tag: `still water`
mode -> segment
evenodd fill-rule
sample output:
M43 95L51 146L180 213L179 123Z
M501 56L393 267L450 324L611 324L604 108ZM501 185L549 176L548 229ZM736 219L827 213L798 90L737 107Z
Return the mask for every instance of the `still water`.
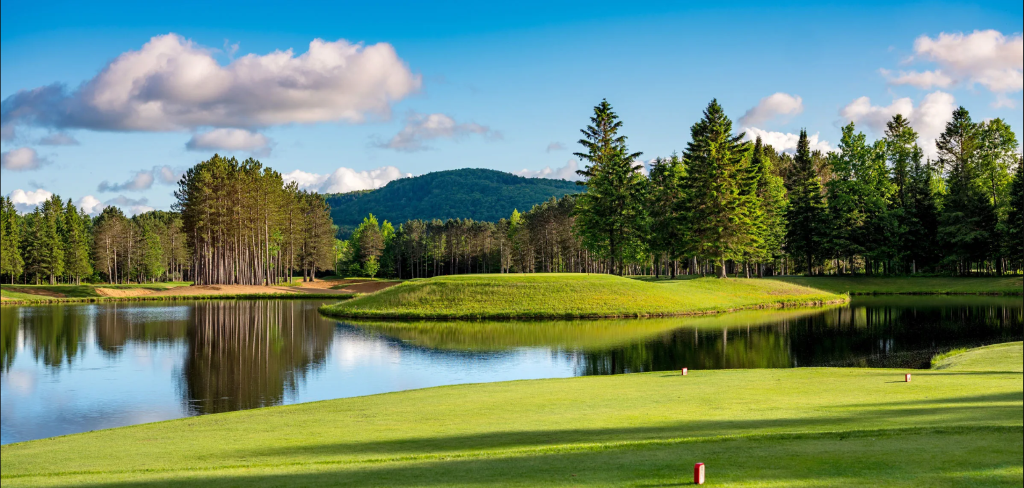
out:
M927 367L931 355L951 348L1017 340L1024 334L1021 297L856 297L849 305L824 309L746 312L698 318L509 322L351 322L325 318L316 313L321 301L272 300L121 303L0 307L0 444L200 414L371 394L449 384L677 369L684 366L694 369L823 366Z

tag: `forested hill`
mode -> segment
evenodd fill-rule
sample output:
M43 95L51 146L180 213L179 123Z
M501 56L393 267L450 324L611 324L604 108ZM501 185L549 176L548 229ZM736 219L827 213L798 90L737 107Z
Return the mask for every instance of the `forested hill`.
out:
M410 219L430 220L435 219L466 218L483 221L497 221L502 218L508 218L515 208L522 212L548 199L581 192L586 188L564 180L528 178L490 169L458 169L429 173L424 175L396 180L377 190L326 195L333 220L346 237L370 212L382 220L388 220L397 225Z

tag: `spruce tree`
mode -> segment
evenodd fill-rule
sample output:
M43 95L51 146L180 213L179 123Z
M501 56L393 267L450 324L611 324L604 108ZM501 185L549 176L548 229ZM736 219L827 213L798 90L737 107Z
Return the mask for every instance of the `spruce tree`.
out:
M826 205L822 195L822 186L818 174L815 170L806 130L802 129L800 135L794 160L794 186L790 196L790 207L787 217L789 224L787 235L787 251L804 263L808 274L812 274L817 261L821 259L823 244L827 238L825 217Z
M1008 205L1004 236L1004 252L1015 266L1018 271L1022 268L1024 257L1024 161L1018 156L1008 193Z
M24 272L24 263L21 251L21 238L22 234L21 219L10 197L0 197L0 273L9 275L11 283Z
M657 259L663 256L672 261L683 256L683 251L679 245L681 238L679 234L679 215L677 211L677 202L680 196L682 179L684 175L684 168L682 160L676 154L672 154L670 158L656 158L650 170L650 185L648 209L650 216L650 239L649 248L655 254ZM676 270L673 265L670 271L671 277L675 277ZM655 268L656 275L659 271L660 266Z
M578 141L587 152L573 153L587 164L584 169L576 172L584 179L578 183L587 187L587 191L578 198L576 208L576 226L585 248L609 261L609 269L612 273L623 274L625 258L637 255L638 250L643 248L647 238L646 189L646 178L639 172L635 162L642 152L630 153L626 143L626 136L618 134L623 124L605 99L594 110L590 125L581 131L585 137Z
M91 244L88 233L89 229L86 223L89 217L84 212L80 214L69 197L64 210L64 236L65 272L71 281L77 284L81 284L81 278L92 274L92 268L89 250Z
M907 238L910 229L916 227L911 191L911 171L915 166L920 167L922 152L916 142L918 135L901 114L897 114L888 122L884 140L885 156L891 175L891 183L893 194L888 198L887 219L890 226L882 236L887 257L900 268L900 272L908 271L912 245Z
M947 189L939 222L938 232L946 263L960 274L970 274L974 264L985 260L990 254L990 248L995 229L996 217L991 201L980 184L978 159L982 141L979 126L973 122L967 110L959 107L936 142L939 163L947 174Z
M749 174L749 145L742 142L743 134L732 135L732 123L716 100L712 100L704 111L702 119L691 127L691 139L683 156L687 171L683 179L680 211L684 216L681 234L695 255L711 260L719 266L718 278L726 278L725 263L726 259L740 259L758 244L757 214Z
M786 235L788 202L783 180L778 174L769 153L771 149L764 146L760 137L757 137L754 148L750 165L753 171L756 184L756 196L754 204L759 206L760 222L758 229L759 234L758 238L759 246L756 256L759 264L758 269L759 276L763 276L764 268L764 263L773 261L782 255Z

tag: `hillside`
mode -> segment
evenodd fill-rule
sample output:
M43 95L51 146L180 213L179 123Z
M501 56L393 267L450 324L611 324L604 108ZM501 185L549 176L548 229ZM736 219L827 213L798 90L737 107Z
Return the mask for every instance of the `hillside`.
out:
M424 175L396 180L377 190L328 195L327 199L334 222L345 236L371 212L379 218L397 224L413 219L431 220L436 219L466 218L483 221L495 221L509 216L513 210L528 211L532 206L552 198L580 192L585 188L570 181L523 177L494 170L469 168L428 173Z

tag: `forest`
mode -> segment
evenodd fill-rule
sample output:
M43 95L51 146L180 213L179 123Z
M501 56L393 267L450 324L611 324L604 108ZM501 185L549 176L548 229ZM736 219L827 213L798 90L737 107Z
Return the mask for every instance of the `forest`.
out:
M32 212L20 216L9 198L3 197L0 214L0 232L2 251L2 274L8 283L74 283L88 282L135 283L162 281L192 281L198 284L245 284L266 285L282 283L298 272L309 281L318 272L335 269L335 231L324 196L299 190L295 184L284 184L279 173L250 158L242 161L217 155L189 169L180 180L172 213L156 210L128 217L115 206L108 206L94 219L55 194Z
M340 246L338 265L341 274L410 278L463 273L531 272L578 272L653 275L701 274L754 276L802 274L854 275L992 275L1021 272L1024 253L1024 168L1015 133L1001 118L975 123L965 108L958 108L935 143L936 159L927 159L907 118L897 114L889 121L883 138L872 142L851 123L845 126L836 152L811 151L806 131L802 131L794 154L778 151L759 140L745 142L716 100L711 102L693 127L684 153L655 159L647 176L638 167L639 152L630 152L622 123L606 100L597 106L580 142L583 150L575 155L587 164L580 172L586 192L551 200L493 223L465 219L409 220L397 225L369 215Z
M0 216L3 281L13 283L144 282L186 280L201 284L278 284L299 273L307 281L322 273L404 279L463 273L577 272L646 275L710 274L719 276L814 275L996 275L1022 272L1024 252L1024 167L1016 135L1002 119L974 122L965 108L957 108L935 144L935 159L927 158L908 119L898 114L889 121L883 138L871 142L851 123L844 127L838 149L829 152L811 151L805 129L793 155L737 133L717 100L707 105L682 153L655 159L646 174L638 162L642 153L630 151L621 121L607 101L600 102L582 133L578 190L572 192L568 182L533 184L528 179L487 170L471 170L471 177L488 183L474 192L503 195L494 208L477 209L496 216L498 205L518 198L536 201L550 194L560 196L495 220L461 218L405 219L396 224L376 216L374 210L349 232L336 225L331 213L349 218L372 203L390 215L469 213L463 174L453 171L400 180L370 194L318 195L284 183L281 174L251 158L241 161L216 155L188 170L179 183L172 212L152 211L128 217L112 205L93 218L55 195L30 213L19 214L9 198L3 198ZM415 203L402 195L421 194Z

